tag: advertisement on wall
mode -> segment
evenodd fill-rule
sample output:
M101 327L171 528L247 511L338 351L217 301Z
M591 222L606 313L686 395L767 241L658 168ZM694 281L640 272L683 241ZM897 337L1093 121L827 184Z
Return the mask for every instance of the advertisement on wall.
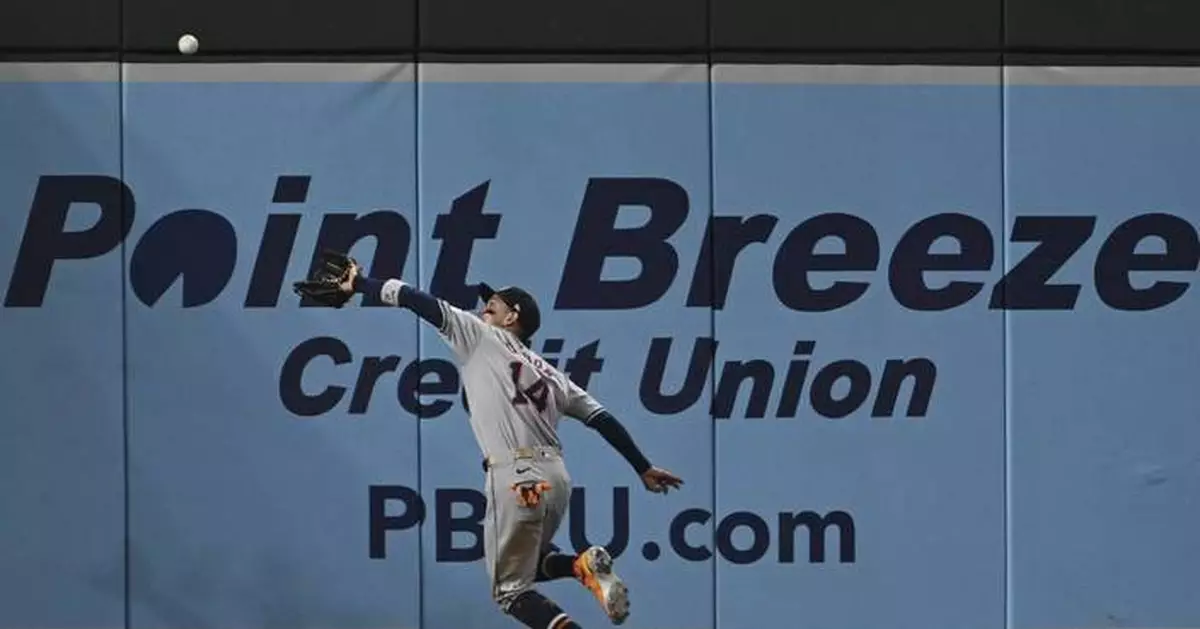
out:
M558 546L607 545L631 588L633 629L796 624L920 627L1188 626L1200 617L1184 586L1200 577L1183 552L1200 477L1190 446L1199 400L1185 378L1200 370L1193 334L1200 192L1180 169L1199 153L1191 114L1200 99L1188 73L1142 85L1117 72L985 68L630 65L238 64L0 66L7 171L0 173L5 359L3 386L12 410L0 453L11 467L0 488L14 500L0 586L32 591L0 610L0 627L513 627L492 601L482 561L483 476L453 355L431 326L370 296L337 310L303 305L291 289L326 247L349 251L375 278L399 277L465 309L477 309L476 282L528 288L546 313L533 348L595 396L625 424L648 456L688 482L666 497L647 493L624 460L581 422L561 426L573 491ZM588 592L569 580L542 586L584 627L609 624Z

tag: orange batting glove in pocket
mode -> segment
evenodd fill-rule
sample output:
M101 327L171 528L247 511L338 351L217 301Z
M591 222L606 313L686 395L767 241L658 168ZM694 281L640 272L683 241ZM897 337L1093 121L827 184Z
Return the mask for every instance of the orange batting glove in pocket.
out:
M530 508L536 507L540 504L543 493L550 491L551 487L549 483L545 481L527 481L523 482L515 483L510 487L515 494L517 502L521 507Z

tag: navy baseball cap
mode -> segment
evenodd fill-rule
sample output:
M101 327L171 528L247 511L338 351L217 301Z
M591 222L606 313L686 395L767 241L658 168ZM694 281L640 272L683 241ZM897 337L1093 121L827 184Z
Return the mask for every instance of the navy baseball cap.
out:
M485 303L494 296L498 297L507 305L518 313L518 321L521 327L525 339L532 337L540 327L540 310L536 300L529 292L519 287L511 286L496 290L485 283L480 283L478 287L480 296Z

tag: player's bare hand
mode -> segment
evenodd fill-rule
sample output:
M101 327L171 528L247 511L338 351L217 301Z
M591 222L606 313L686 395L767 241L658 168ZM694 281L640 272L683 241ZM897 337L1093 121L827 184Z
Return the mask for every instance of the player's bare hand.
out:
M669 471L656 467L652 467L642 474L641 478L647 490L656 493L666 493L671 489L677 489L683 484L683 480Z
M359 265L355 262L351 261L344 280L338 285L340 290L346 293L353 293L353 289L354 281L359 274Z

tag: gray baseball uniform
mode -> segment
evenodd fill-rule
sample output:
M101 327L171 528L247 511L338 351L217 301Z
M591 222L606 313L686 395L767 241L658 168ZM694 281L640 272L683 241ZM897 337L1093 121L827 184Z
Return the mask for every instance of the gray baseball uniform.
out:
M533 586L541 551L550 543L568 507L572 483L561 455L562 446L556 429L562 416L569 416L586 423L604 409L599 402L566 376L520 342L511 332L488 324L474 314L439 300L445 320L439 332L457 358L470 411L470 424L488 465L485 487L487 503L484 526L485 559L495 598L503 608L517 595Z

